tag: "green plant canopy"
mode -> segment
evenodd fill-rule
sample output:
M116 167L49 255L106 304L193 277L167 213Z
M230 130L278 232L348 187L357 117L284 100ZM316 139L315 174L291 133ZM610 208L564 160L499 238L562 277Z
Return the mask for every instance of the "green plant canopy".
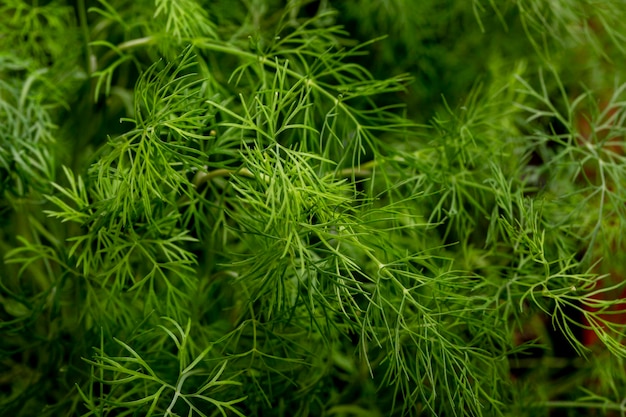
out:
M626 416L626 243L626 3L622 0L318 0L4 0L0 5L0 416L190 416Z

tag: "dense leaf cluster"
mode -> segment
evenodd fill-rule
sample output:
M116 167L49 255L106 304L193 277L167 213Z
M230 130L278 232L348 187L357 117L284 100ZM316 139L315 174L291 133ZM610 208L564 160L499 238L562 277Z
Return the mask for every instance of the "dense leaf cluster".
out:
M9 0L0 5L0 299L0 414L15 416L231 416L366 416L401 415L464 416L546 416L557 410L625 414L626 370L623 237L626 227L626 83L622 85L626 10L620 0L413 1L332 1L75 0Z

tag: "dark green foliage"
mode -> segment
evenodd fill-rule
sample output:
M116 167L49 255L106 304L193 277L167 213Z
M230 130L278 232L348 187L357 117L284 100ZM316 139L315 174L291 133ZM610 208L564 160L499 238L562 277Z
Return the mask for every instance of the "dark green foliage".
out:
M8 0L0 8L0 274L0 414L15 416L382 416L393 415L476 416L624 415L626 384L624 336L624 236L626 217L625 109L623 71L626 8L617 0L414 1L408 0L350 2L151 0L46 1Z

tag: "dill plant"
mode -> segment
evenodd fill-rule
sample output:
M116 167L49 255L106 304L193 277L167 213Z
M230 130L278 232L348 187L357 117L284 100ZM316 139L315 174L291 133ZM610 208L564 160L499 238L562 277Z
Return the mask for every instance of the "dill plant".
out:
M624 12L619 1L563 0L469 1L309 2L168 0L8 1L1 6L0 111L1 236L0 409L4 415L166 415L330 415L530 416L585 413L622 416L625 412L623 272L624 192L624 85L620 84Z

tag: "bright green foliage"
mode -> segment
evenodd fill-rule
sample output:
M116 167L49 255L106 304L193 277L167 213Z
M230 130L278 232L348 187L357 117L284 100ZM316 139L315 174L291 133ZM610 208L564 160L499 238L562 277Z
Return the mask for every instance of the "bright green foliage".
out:
M155 0L44 1L9 0L0 7L0 277L0 414L15 416L401 416L546 416L558 408L567 415L625 413L624 235L626 222L626 106L623 68L626 9L619 0L412 1L408 0L343 2Z

